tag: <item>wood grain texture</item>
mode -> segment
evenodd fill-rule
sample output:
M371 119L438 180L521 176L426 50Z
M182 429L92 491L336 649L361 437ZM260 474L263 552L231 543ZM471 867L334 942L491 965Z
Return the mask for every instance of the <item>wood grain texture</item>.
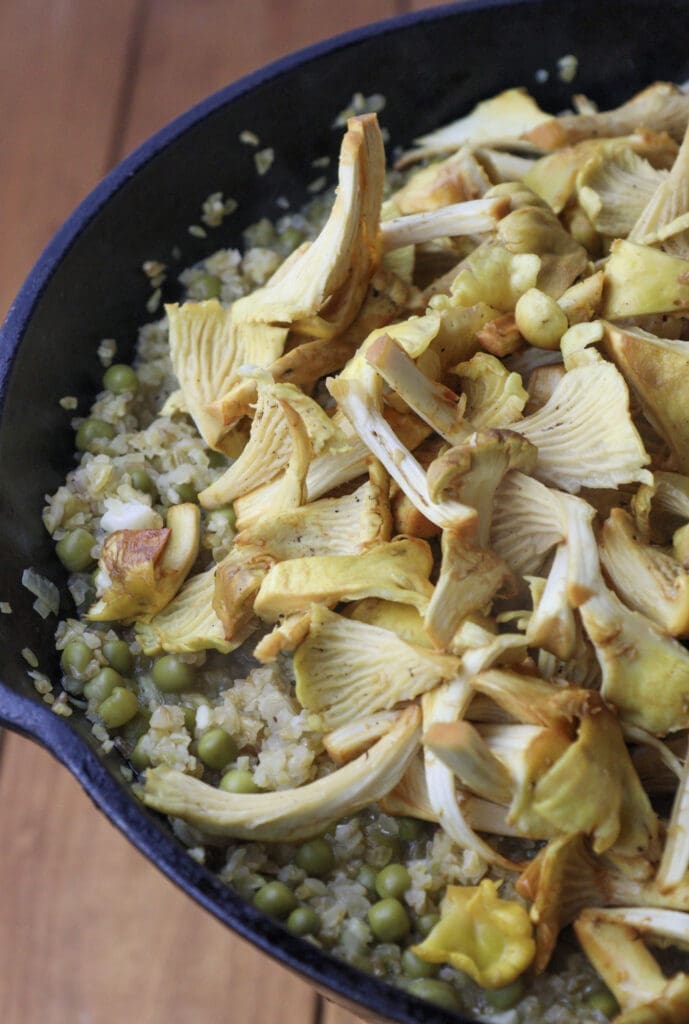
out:
M0 250L0 318L5 312L26 274L55 230L107 169L114 115L123 86L126 64L124 58L136 21L140 0L120 0L116 3L78 0L7 0L0 4L0 219L4 238Z
M5 1024L105 1024L135 1020L147 1024L225 1024L229 1021L250 1021L256 1024L285 1024L285 1007L290 1007L290 1020L309 1024L314 1015L316 996L310 986L273 963L231 933L164 878L97 811L71 776L35 745L10 734L0 777L3 838L0 860L3 890L0 935L0 1020Z
M141 48L136 87L122 143L122 155L131 150L157 128L205 96L270 61L311 43L396 13L396 0L349 0L347 4L311 3L299 0L198 0L192 5L188 0L149 0Z

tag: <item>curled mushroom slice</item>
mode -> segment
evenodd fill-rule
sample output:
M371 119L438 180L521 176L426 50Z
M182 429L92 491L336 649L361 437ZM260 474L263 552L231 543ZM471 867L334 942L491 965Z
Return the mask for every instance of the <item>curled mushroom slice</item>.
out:
M600 151L586 163L577 176L576 186L579 202L597 231L612 238L628 237L648 203L668 176L666 171L656 169L645 159L628 147L611 154Z
M663 176L652 195L648 197L646 205L640 212L636 222L627 233L628 241L649 244L660 244L665 251L685 259L689 256L689 131L685 135L676 159L669 174Z
M148 621L169 604L182 585L198 554L200 539L200 515L198 507L190 502L168 508L166 528L158 530L119 530L112 533L103 542L98 570L99 598L87 613L87 618L93 621Z
M261 841L280 842L296 841L320 834L330 823L352 814L379 799L396 785L419 747L420 715L417 705L412 705L399 713L389 732L364 754L328 775L301 787L268 793L246 794L227 793L173 769L161 767L147 770L143 796L145 804L163 813L180 818L209 834Z

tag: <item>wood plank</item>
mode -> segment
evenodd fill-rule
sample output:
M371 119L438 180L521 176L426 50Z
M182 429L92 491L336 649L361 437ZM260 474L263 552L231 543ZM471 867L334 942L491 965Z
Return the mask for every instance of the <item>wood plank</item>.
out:
M0 315L1 319L30 267L70 211L104 173L111 142L112 118L125 75L124 55L135 24L140 0L120 0L116 3L69 0L47 4L44 0L7 0L0 5L0 119L3 143L0 147L0 220L3 230L3 243L0 247Z
M364 1024L361 1018L327 999L323 999L323 1006L320 1018L320 1024Z
M309 1022L315 997L307 984L255 952L173 886L125 840L93 806L73 778L44 751L17 736L9 735L0 785L0 804L3 808L3 841L0 857L3 892L0 937L0 1019L5 1024L66 1024L105 1024L136 1019L151 1024L186 1024L194 1019L210 1024L242 1019L262 1024L285 1024L285 1005L294 1009L294 1020Z
M255 0L251 4L241 0L197 0L191 12L190 0L149 0L145 35L142 46L139 76L120 156L129 151L160 126L207 95L273 59L319 40L396 13L396 0L351 0L346 4L310 4L300 0Z

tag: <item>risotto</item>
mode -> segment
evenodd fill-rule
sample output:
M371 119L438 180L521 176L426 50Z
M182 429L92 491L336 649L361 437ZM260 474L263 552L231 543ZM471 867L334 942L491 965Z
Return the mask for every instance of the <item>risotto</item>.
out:
M420 141L387 173L378 116L383 100L358 98L343 135L336 192L246 230L242 248L218 250L179 275L179 301L141 328L133 365L117 362L117 341L102 341L103 385L87 417L74 419L77 464L43 510L76 610L55 632L63 676L59 695L32 665L35 684L60 714L84 713L104 751L117 750L138 798L166 815L190 855L295 934L441 1007L496 1024L683 1021L689 1020L689 976L657 946L686 949L689 919L686 734L689 723L689 580L688 335L689 301L689 96L659 82L611 112L577 96L575 112L549 116L521 89L509 90ZM214 192L189 231L206 239L238 204ZM150 313L155 314L171 268L150 261ZM49 585L29 572L25 579L45 615L55 607ZM279 154L257 149L263 175Z

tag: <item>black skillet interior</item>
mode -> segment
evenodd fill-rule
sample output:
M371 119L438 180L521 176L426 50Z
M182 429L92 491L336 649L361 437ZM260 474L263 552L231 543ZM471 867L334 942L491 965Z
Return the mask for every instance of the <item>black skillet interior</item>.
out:
M689 7L685 0L578 0L571 2L520 0L511 3L467 3L396 19L305 51L218 93L161 132L109 176L71 218L37 264L9 314L0 338L0 600L11 602L12 615L0 615L0 721L41 741L76 775L98 805L146 855L204 906L266 951L309 977L319 988L372 1019L412 1022L438 1021L442 1013L307 946L239 900L183 852L161 819L142 810L122 781L116 761L100 757L86 723L53 715L35 692L20 651L30 647L38 657L41 669L56 680L59 668L52 647L53 617L44 622L31 610L32 598L20 585L22 570L31 565L62 587L62 615L71 613L64 577L40 520L44 495L54 490L72 463L73 432L59 397L76 394L82 414L99 387L102 369L95 352L100 338L116 338L121 358L129 359L150 291L140 265L148 258L174 265L173 247L181 246L180 268L225 245L239 243L241 230L262 216L277 217L276 197L287 195L296 209L308 197L304 186L317 174L309 164L316 157L336 155L340 134L330 124L356 91L388 97L381 119L398 145L466 112L476 101L511 85L525 84L545 108L555 112L567 106L573 91L587 93L605 108L656 78L682 82L689 78ZM186 228L198 220L202 200L215 189L240 199L239 211L206 239L192 238ZM275 164L265 176L257 179L252 149L236 142L243 129L250 129L275 150ZM578 57L578 74L572 86L557 78L557 59L567 53ZM539 68L550 72L546 82L535 76ZM173 285L164 298L176 298Z

